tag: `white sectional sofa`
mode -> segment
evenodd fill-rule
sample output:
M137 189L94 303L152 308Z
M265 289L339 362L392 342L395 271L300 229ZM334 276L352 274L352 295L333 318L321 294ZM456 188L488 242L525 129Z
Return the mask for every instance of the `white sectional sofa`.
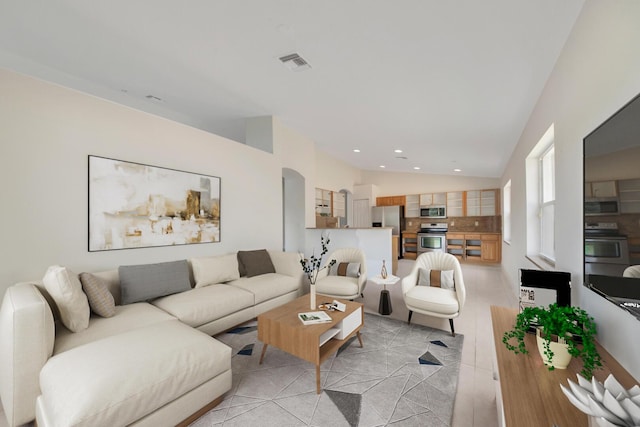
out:
M48 280L18 283L6 291L0 311L0 396L9 425L13 427L36 420L39 426L64 426L175 425L189 422L216 405L231 387L231 349L211 336L251 319L261 313L298 297L303 291L303 274L297 253L268 251L275 272L261 273L238 262L236 254L189 259L189 284L187 290L143 301L121 304L124 294L130 299L131 282L122 269L93 273L107 287L115 306L111 317L89 316L87 328L65 327L69 315L52 294Z

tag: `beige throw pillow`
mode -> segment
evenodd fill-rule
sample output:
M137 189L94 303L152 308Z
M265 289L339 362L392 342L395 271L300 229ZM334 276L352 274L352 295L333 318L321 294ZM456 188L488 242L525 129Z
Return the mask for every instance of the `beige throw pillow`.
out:
M82 290L82 286L78 276L68 269L57 265L49 267L43 279L43 283L46 289L56 304L60 313L62 323L72 332L78 332L87 328L89 324L90 309L87 297Z
M115 315L115 303L113 295L109 292L108 287L104 280L90 273L80 273L79 278L83 289L88 299L89 306L93 312L102 317L111 317Z
M193 258L190 260L194 276L195 284L196 288L202 287L210 285L232 281L240 278L237 255L235 253L227 255Z
M439 287L444 289L453 290L455 289L454 282L454 270L430 270L423 268L419 268L419 276L418 285L426 286Z

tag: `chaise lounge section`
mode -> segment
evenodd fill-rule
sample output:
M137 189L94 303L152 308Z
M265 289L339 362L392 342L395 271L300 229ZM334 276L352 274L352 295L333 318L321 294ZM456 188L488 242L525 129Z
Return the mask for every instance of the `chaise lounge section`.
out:
M106 426L119 425L175 425L191 421L221 401L223 394L231 388L231 349L211 336L251 319L261 313L298 297L302 292L303 277L298 254L274 251L242 251L235 254L190 259L188 265L188 289L155 298L122 304L123 293L128 298L137 291L129 289L132 270L121 268L92 274L106 285L115 305L112 317L90 316L87 327L73 332L63 321L67 315L41 281L18 283L6 291L0 310L0 394L9 425L16 426L36 420L39 426L68 425ZM155 267L149 266L151 276Z

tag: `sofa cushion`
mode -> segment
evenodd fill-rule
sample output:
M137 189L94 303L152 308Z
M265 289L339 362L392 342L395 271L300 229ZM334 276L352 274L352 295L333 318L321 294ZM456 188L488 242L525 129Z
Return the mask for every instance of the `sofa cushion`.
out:
M43 283L47 291L57 306L62 322L70 331L75 332L81 331L87 328L89 323L90 309L87 297L84 293L78 276L67 268L56 265L49 267L43 279Z
M275 268L272 262L269 253L264 249L259 250L245 251L238 251L237 255L241 273L243 272L246 274L239 274L242 276L253 277L259 275L270 273L276 273Z
M256 305L263 302L282 295L299 290L299 282L297 278L276 273L269 273L254 277L244 277L226 284L228 285L242 289L249 292L254 295Z
M235 254L218 256L191 258L190 262L192 267L195 283L195 287L197 288L213 284L217 284L239 279L240 278L237 255Z
M191 289L189 277L189 268L187 260L180 260L178 261L149 264L124 266L120 266L118 270L119 274L121 290L121 304L129 304L135 302L147 301L155 298L173 294Z
M455 315L459 310L459 306L457 296L455 291L450 290L437 287L425 286L415 286L410 291L405 294L405 301L409 309L418 309L430 312L438 313L444 315Z
M244 290L224 284L218 284L199 288L195 288L188 291L153 300L151 303L174 316L189 326L197 327L254 305L254 295Z
M113 295L109 291L106 282L101 278L90 273L81 273L79 277L83 290L87 296L90 308L93 312L102 317L112 317L115 313L115 304Z
M53 425L96 426L128 425L231 368L231 349L218 341L175 320L170 320L116 335L57 355L48 360L40 375L41 403Z
M356 278L345 276L334 276L328 275L317 281L316 288L316 292L321 294L324 293L337 296L348 296L357 295L359 292L359 287L358 278Z
M89 328L77 333L72 333L64 329L58 330L56 334L54 355L94 341L116 335L130 330L148 326L153 324L175 319L175 317L156 307L148 303L135 303L127 305L114 307L116 312L114 316L107 318L92 316L89 321Z

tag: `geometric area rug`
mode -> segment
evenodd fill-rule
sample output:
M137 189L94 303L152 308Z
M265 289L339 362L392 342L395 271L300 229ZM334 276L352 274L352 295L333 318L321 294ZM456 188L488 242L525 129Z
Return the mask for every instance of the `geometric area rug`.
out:
M457 334L453 338L449 332L366 313L361 335L365 347L361 348L356 338L346 342L339 351L321 365L321 394L316 394L315 377L315 366L273 347L268 348L262 366L258 363L263 344L257 340L257 324L256 320L214 337L232 348L232 389L225 394L223 402L193 423L194 427L229 426L351 426L449 426L451 422L460 366L463 335Z

